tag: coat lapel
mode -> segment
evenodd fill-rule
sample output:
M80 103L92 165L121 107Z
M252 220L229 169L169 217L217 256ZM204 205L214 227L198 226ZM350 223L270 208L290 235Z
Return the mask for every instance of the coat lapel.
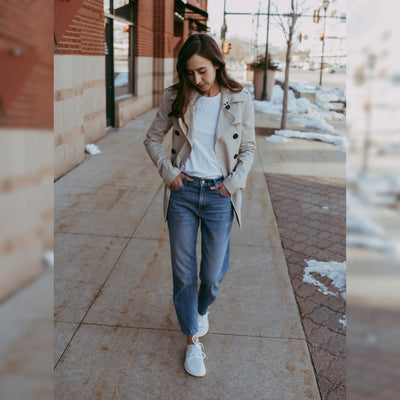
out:
M225 88L221 88L221 105L217 123L216 134L216 142L222 137L227 130L229 126L239 124L241 121L241 117L240 108L238 102L242 101L241 93L233 93Z
M186 111L184 115L184 117L185 121L188 126L189 127L186 127L181 117L177 120L182 131L185 135L192 148L193 146L193 122L195 110L195 103L198 97L199 96L195 93L189 103Z

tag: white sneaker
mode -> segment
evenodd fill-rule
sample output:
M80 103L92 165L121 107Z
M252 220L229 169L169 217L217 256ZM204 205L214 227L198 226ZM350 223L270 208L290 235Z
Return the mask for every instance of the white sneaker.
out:
M196 335L197 337L201 337L207 334L209 329L208 312L206 314L202 316L199 313L198 316L198 331Z
M200 343L197 337L194 340L195 344L188 345L186 352L186 355L184 365L185 370L190 374L197 377L201 377L205 376L206 372L205 364L204 363L204 359L206 355L203 351L203 344Z

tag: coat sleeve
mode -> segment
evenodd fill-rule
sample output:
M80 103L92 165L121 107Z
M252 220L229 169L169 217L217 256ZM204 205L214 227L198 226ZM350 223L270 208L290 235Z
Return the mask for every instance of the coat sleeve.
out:
M172 93L170 89L165 94L161 105L146 135L144 142L147 151L151 159L157 168L161 177L162 177L167 186L170 186L173 181L179 174L180 170L172 165L171 159L166 156L163 149L162 144L164 137L169 131L172 125L171 117L168 116L171 108L172 100Z
M249 93L247 93L247 100L243 103L242 118L242 139L240 145L237 159L237 163L233 171L224 179L224 184L228 191L233 194L241 189L245 188L247 177L253 163L256 149L254 119L254 108L252 100Z

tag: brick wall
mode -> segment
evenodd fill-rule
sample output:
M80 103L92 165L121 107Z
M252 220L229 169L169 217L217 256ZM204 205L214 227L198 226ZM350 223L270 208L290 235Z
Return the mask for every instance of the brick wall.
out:
M0 28L0 56L1 60L0 65L0 126L20 127L51 128L53 123L52 105L53 41L52 37L53 15L53 0L40 0L30 1L22 0L20 1L0 1L0 8L1 23Z
M172 70L171 65L173 64L174 26L174 0L154 0L154 10L153 19L154 23L153 36L154 49L153 54L153 106L158 106L161 102L166 86L169 86L172 82Z
M57 21L58 18L70 18L70 14L66 13L60 15L55 21L55 24L60 23L68 22L68 27L59 39L57 39L55 54L70 54L93 55L105 55L105 50L104 43L105 39L104 34L104 22L103 1L95 0L84 0L72 19L68 21ZM54 0L60 2L60 7L69 5L60 0Z
M53 1L49 0L0 1L0 14L1 18L0 31L0 207L1 220L0 225L0 302L39 275L43 268L42 256L45 250L51 250L53 245L53 134Z
M137 15L136 36L137 40L136 47L136 57L153 57L153 19L154 1L137 1Z
M55 180L59 178L84 160L86 144L95 142L106 134L105 46L105 35L103 1L95 0L81 0L69 1L55 0L55 35L56 41L54 61L54 163Z

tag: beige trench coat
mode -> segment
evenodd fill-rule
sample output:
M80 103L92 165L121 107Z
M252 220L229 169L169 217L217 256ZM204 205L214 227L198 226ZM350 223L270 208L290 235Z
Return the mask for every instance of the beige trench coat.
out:
M245 89L238 93L234 93L224 87L221 92L221 105L217 123L215 141L215 153L223 174L225 187L231 193L231 200L239 225L241 225L241 219L242 191L245 187L246 180L252 164L256 148L255 140L253 103L249 92ZM170 194L170 186L174 179L180 174L182 166L189 157L193 144L192 126L195 109L195 101L199 95L194 95L185 114L186 127L181 118L169 117L173 101L176 96L172 90L168 90L165 94L161 105L147 133L144 144L165 183L164 202L164 217L166 218ZM166 155L162 147L163 138L169 131L172 126L172 146L170 155Z

